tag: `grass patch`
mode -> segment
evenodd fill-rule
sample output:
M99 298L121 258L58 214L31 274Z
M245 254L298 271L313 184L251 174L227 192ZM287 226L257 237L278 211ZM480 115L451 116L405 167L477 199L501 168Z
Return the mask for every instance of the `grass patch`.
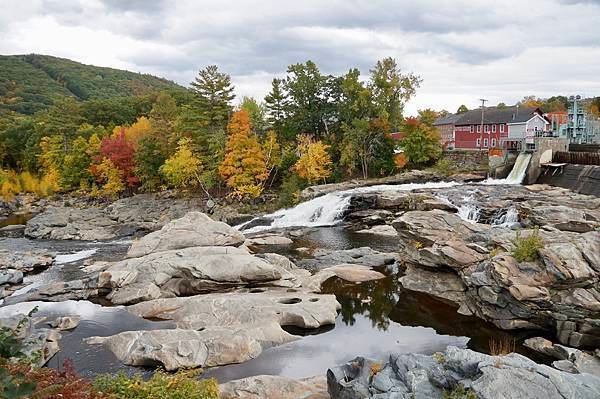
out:
M498 356L507 355L514 352L516 344L515 339L508 336L503 336L497 339L490 337L489 344L489 351L492 356Z
M519 231L516 232L516 236L512 243L514 246L512 253L513 257L519 262L529 261L530 262L537 260L539 256L539 250L544 248L544 244L542 239L539 235L539 228L535 227L530 235L523 237Z
M460 383L457 387L452 390L444 390L442 397L444 399L477 399L477 396L475 392L469 389L467 389Z

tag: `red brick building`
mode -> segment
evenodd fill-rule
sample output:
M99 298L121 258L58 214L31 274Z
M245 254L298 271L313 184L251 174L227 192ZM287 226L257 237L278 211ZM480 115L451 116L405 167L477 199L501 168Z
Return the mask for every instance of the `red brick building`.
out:
M460 114L453 115L438 119L435 124L440 131L442 144L449 148L477 150L481 148L485 149L498 148L519 149L530 144L533 145L533 138L548 129L549 122L538 108L532 108L515 106L502 108L490 107L484 109L483 125L482 120L481 109L476 109ZM452 141L448 139L452 130Z

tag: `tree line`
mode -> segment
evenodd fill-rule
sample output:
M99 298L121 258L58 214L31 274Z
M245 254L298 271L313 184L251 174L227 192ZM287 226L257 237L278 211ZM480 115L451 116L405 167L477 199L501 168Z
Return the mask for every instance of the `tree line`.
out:
M420 112L421 118L403 118L404 105L415 93L422 80L417 75L402 72L394 59L386 58L377 62L365 78L356 67L339 76L323 74L312 60L289 66L285 77L273 79L271 89L262 102L246 96L235 106L234 88L230 76L212 65L202 69L186 91L164 91L150 95L79 102L71 97L56 98L52 106L31 116L11 115L0 119L0 158L3 168L0 178L2 194L6 197L21 191L30 191L42 195L65 191L77 191L94 196L113 198L139 191L153 191L169 188L199 190L210 196L224 193L241 199L258 197L264 190L281 187L282 196L289 200L302 186L359 175L365 178L390 174L405 163L419 164L431 162L440 155L439 142L430 109ZM407 150L402 158L394 154L398 145L389 134L401 130L406 133L403 142Z

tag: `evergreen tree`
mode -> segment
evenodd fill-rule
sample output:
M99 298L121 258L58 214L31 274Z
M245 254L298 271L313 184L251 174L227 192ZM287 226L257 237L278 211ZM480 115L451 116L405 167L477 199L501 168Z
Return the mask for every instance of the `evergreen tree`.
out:
M285 113L286 105L286 95L283 89L283 84L281 79L274 78L272 81L272 88L270 93L265 96L265 105L267 117L267 120L279 137L282 137L283 131L283 126L286 115Z
M252 97L244 96L240 108L246 110L249 115L252 129L257 135L262 136L265 132L267 126L266 121L266 110L264 105L259 103Z
M210 130L213 131L225 128L228 119L232 109L231 102L235 96L233 93L234 87L231 83L231 79L229 75L219 72L217 65L209 65L204 69L200 70L198 75L191 84L193 91L197 94L200 109L203 114L206 123Z

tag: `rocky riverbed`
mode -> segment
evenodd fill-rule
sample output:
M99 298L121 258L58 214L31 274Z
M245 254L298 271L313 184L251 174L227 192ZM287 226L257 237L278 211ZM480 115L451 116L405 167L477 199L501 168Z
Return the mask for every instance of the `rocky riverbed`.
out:
M500 378L525 380L505 397L518 397L538 383L554 384L556 390L543 391L547 398L571 392L587 398L598 393L596 348L600 347L600 286L600 199L550 187L454 183L383 185L379 181L366 187L334 192L237 228L230 227L249 219L232 211L217 210L198 200L140 195L105 205L48 204L20 230L0 240L0 289L4 298L0 313L1 324L15 323L10 317L41 305L28 331L48 347L46 363L59 348L85 374L161 366L171 371L183 367L206 367L206 377L215 376L222 384L223 397L342 397L435 397L462 387L486 398L501 388L493 382ZM517 233L527 236L536 231L543 243L535 260L518 262L512 254ZM485 355L494 340L508 340L519 354L498 358ZM338 375L356 355L363 357L349 364L378 364L376 373L361 371L350 379ZM367 396L344 396L348 383ZM454 360L440 372L440 355ZM568 382L556 388L558 380Z

